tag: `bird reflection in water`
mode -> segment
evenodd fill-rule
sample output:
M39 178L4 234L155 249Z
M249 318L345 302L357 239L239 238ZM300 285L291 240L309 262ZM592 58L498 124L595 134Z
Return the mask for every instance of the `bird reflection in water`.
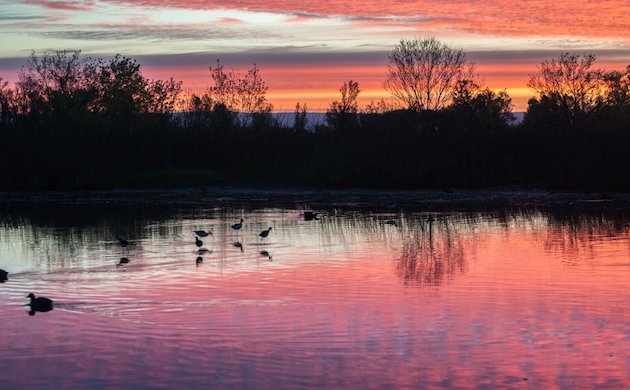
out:
M272 257L270 253L266 250L261 250L259 253L261 256L266 257L271 261L272 259Z
M199 256L196 259L196 264L197 266L202 263L203 263L203 257Z
M47 312L53 310L53 301L47 298L43 297L38 297L36 298L34 294L30 293L26 298L30 298L30 303L26 305L30 306L30 311L27 313L32 316L35 315L35 312Z
M240 249L242 253L244 251L243 246L241 242L238 241L233 243L233 246Z

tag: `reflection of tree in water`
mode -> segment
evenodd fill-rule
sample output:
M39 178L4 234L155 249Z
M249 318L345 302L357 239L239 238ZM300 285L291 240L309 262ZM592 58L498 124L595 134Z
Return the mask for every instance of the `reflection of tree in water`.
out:
M415 229L416 233L412 236L403 239L401 256L396 266L396 271L406 285L422 285L439 286L445 281L462 274L466 271L466 264L469 254L466 250L466 244L448 219L442 219L432 223L425 222Z
M544 247L547 252L562 254L565 260L574 260L582 258L595 258L597 250L602 248L601 244L607 241L630 237L630 227L626 223L627 217L623 216L618 210L598 210L591 212L583 212L577 213L573 210L566 211L551 213L547 216L548 222L543 232L542 237Z

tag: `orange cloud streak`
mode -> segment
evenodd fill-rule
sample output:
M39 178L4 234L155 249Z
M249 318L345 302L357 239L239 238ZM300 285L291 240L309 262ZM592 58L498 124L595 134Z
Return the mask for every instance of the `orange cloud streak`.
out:
M158 8L215 9L228 9L280 13L312 16L339 16L348 18L369 27L373 22L403 24L424 28L457 30L486 35L535 36L567 36L619 38L626 40L630 37L630 3L625 1L605 0L595 2L591 0L554 1L546 0L535 1L507 0L493 0L472 2L468 0L427 0L420 2L410 0L362 1L343 1L339 0L299 2L273 0L262 2L251 0L241 0L227 2L215 0L208 1L192 0L174 2L163 0L109 0L113 3Z

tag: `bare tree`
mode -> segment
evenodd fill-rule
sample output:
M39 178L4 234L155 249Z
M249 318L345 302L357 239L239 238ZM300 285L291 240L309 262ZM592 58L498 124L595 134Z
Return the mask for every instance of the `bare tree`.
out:
M50 53L46 52L39 56L33 51L25 66L24 65L18 74L18 85L30 101L30 111L34 113L54 112L59 113L75 110L88 109L98 92L99 66L98 61L88 57L81 57L78 50L68 51L62 50Z
M445 107L451 100L458 81L472 78L473 70L473 64L467 60L464 52L460 49L454 49L432 37L423 39L401 40L388 57L389 59L387 78L384 84L385 89L411 110L439 110Z
M357 124L358 103L357 98L361 90L360 90L358 82L351 80L344 82L340 89L341 97L341 101L333 101L326 113L326 120L333 128L345 130Z
M246 75L242 76L234 70L226 72L224 67L218 59L216 67L209 67L214 85L208 89L208 93L215 105L223 105L229 110L250 113L264 113L272 110L272 105L267 102L266 95L268 88L262 77L258 68L255 63L248 71Z
M604 96L603 71L595 69L591 69L596 59L595 55L575 55L568 53L563 53L558 59L546 60L539 66L538 71L530 75L528 86L538 94L538 99L529 104L544 101L555 106L563 113L570 124L574 124L578 119L585 119L592 113L601 108L604 103Z

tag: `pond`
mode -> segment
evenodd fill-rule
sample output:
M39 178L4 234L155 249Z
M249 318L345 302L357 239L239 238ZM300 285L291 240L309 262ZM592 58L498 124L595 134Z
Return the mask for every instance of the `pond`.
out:
M213 190L214 191L11 195L0 196L0 268L9 272L8 280L0 285L0 368L3 388L471 388L544 388L625 387L630 385L630 201L592 195L419 193L275 192ZM53 299L53 311L29 313L28 293ZM195 230L210 230L213 234L203 238L200 249L195 244ZM230 227L244 219L241 230ZM258 235L271 226L268 237ZM130 241L125 248L118 239Z

